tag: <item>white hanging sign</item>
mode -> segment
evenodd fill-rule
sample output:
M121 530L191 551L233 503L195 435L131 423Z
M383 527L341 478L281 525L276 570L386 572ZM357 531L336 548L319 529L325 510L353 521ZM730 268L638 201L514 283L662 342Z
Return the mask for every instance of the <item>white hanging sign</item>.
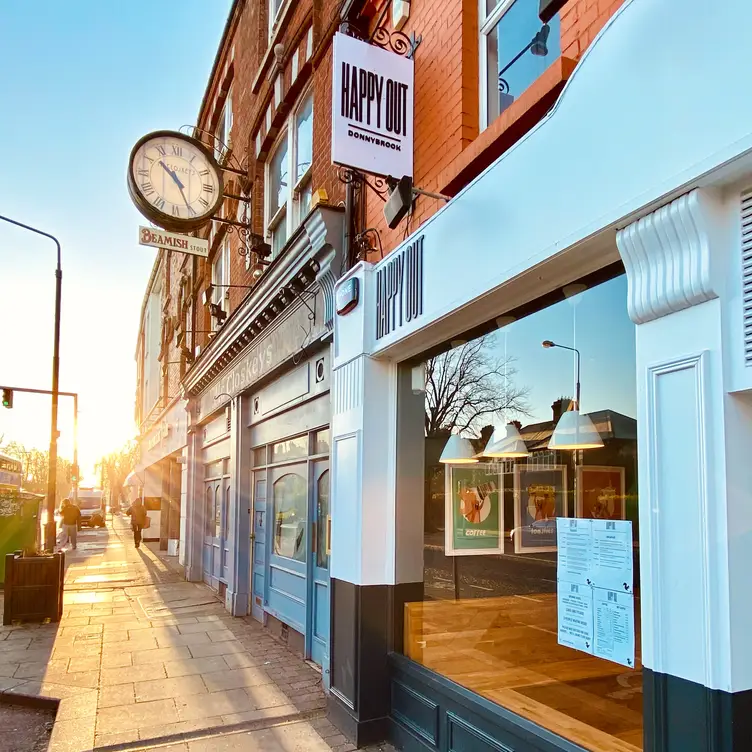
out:
M160 229L139 226L139 244L169 250L200 256L207 257L209 252L209 240L171 232Z
M399 178L413 175L413 123L414 61L394 53L338 32L334 38L332 134L332 162L379 175Z

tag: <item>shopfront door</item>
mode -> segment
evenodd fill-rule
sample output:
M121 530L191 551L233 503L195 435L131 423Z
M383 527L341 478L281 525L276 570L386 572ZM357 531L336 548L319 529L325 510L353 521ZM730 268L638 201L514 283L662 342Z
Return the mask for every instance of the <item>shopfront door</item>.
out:
M207 465L205 473L215 475L205 480L204 543L204 555L203 559L204 581L215 589L219 589L220 582L227 582L229 559L228 539L231 489L226 460Z
M251 587L251 611L254 618L263 623L264 607L264 592L266 549L267 489L266 470L255 470L253 474L253 506L251 562L251 571L250 575Z
M270 490L271 532L268 579L266 585L268 611L303 634L306 634L308 527L308 464L304 462L275 467L269 471Z
M329 688L329 634L330 628L329 599L329 565L331 521L329 499L330 476L328 460L312 462L312 546L313 550L312 563L313 575L311 579L309 633L306 640L311 646L311 656L313 661L322 667L322 679L325 687Z

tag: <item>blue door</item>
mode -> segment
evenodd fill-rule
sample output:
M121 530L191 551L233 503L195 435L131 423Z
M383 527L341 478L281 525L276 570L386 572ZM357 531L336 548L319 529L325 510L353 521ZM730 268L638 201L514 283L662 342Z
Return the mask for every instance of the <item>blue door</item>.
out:
M229 543L228 539L229 523L230 482L228 478L220 478L205 482L204 519L204 555L203 559L204 581L214 589L218 589L220 581L226 583L229 563Z
M253 471L253 514L251 542L251 612L254 618L263 623L264 619L264 606L265 590L264 586L266 554L266 527L265 523L267 515L267 491L266 470Z
M313 520L312 533L312 584L310 596L310 635L311 657L313 661L322 667L322 680L327 690L330 682L329 663L329 627L330 623L329 604L329 565L331 520L330 516L329 493L330 477L328 460L321 460L312 463L312 516Z
M308 517L308 462L303 462L269 469L270 497L267 507L270 511L271 533L268 577L265 584L266 590L267 611L303 634L307 635L307 589Z

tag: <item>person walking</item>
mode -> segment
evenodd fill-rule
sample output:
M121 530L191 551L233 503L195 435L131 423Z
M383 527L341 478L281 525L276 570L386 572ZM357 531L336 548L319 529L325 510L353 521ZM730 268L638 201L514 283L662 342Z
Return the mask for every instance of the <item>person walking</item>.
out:
M131 518L131 525L134 536L134 543L136 548L140 547L142 536L142 530L146 527L147 517L147 513L141 499L137 499L130 508L127 513Z
M62 536L61 549L70 542L72 550L77 550L77 535L81 514L79 509L68 497L62 501L60 513L61 515Z

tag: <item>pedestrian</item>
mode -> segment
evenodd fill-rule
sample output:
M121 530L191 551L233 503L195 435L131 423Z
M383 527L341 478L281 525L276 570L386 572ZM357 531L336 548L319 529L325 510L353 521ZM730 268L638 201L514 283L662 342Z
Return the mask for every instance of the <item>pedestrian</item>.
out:
M136 548L140 547L142 536L142 530L146 527L147 513L141 499L136 499L130 508L127 513L131 518L131 525L134 536L134 543Z
M60 512L61 516L62 536L61 549L70 542L72 550L77 550L77 535L81 514L79 509L68 497L62 501Z

